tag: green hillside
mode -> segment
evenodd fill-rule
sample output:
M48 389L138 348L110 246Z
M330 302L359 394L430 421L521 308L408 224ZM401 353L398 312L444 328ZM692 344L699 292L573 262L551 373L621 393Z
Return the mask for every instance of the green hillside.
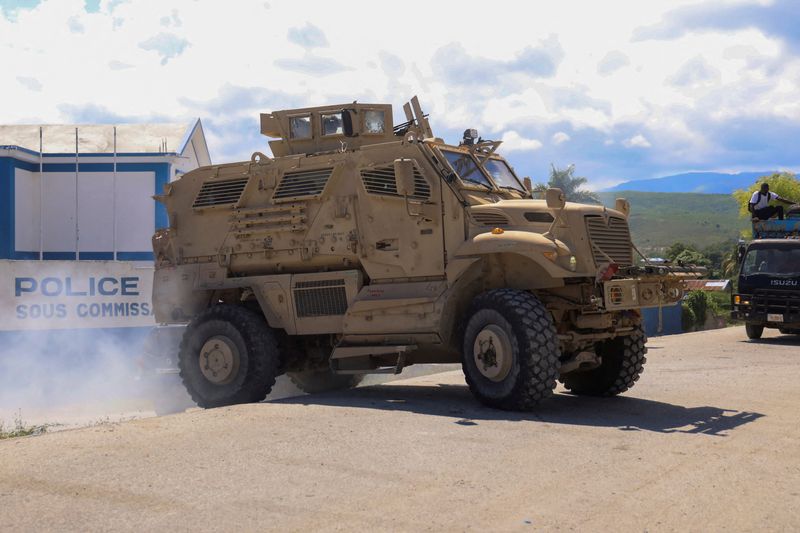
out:
M634 243L643 251L650 255L658 255L664 248L677 241L692 244L699 248L724 241L737 239L742 231L749 227L749 221L738 217L738 206L731 195L690 193L671 193L628 191L598 192L604 204L612 208L617 197L627 198L631 204L630 226Z

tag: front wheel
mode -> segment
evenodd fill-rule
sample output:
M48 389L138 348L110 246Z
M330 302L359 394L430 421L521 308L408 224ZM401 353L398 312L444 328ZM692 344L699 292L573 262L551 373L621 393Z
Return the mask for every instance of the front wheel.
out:
M752 340L760 339L763 333L764 327L763 325L749 324L749 323L745 325L746 333L747 337Z
M244 403L259 402L267 396L275 382L280 362L276 339L263 317L245 308L232 305L221 304L207 309L190 323L183 336L180 347L179 362L180 376L193 401L202 407L209 408Z
M633 387L643 371L646 360L646 335L639 325L631 335L619 337L595 344L596 353L601 359L601 365L591 370L571 372L562 376L561 380L565 387L574 394L592 396L615 396Z
M552 395L558 375L559 353L556 330L550 313L534 295L523 291L510 289L499 289L482 293L474 299L469 311L463 337L462 366L468 386L473 394L483 403L491 407L513 410L531 410L542 400Z

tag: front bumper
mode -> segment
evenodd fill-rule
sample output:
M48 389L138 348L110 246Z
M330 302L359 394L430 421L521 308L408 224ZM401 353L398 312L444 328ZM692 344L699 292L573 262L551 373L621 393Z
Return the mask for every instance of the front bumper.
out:
M683 295L683 284L681 280L665 276L648 276L648 277L629 279L613 279L604 283L603 289L604 295L604 306L606 310L611 311L667 306L677 303Z

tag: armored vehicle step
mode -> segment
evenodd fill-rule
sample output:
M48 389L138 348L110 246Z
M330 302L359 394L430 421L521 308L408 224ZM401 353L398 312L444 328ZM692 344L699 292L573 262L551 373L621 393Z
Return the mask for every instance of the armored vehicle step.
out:
M385 345L371 346L358 345L354 346L339 346L334 348L331 358L331 369L338 374L387 373L399 374L406 365L406 354L417 349L417 345ZM393 364L389 361L396 357Z

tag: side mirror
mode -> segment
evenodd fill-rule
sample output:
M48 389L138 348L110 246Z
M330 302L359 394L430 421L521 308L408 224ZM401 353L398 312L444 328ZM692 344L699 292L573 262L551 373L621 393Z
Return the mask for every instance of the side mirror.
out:
M737 264L741 263L744 257L746 250L746 244L744 243L739 243L737 249Z
M523 178L523 184L525 189L530 193L532 190L532 185L531 178L527 176Z
M558 188L548 188L545 194L545 198L546 202L548 208L553 209L562 209L565 205L566 201L565 196L562 190Z
M394 170L396 187L398 194L405 197L412 196L414 193L414 164L412 160L408 159L398 159L394 161Z
M623 198L617 198L615 202L615 209L623 213L626 218L630 215L630 202Z

